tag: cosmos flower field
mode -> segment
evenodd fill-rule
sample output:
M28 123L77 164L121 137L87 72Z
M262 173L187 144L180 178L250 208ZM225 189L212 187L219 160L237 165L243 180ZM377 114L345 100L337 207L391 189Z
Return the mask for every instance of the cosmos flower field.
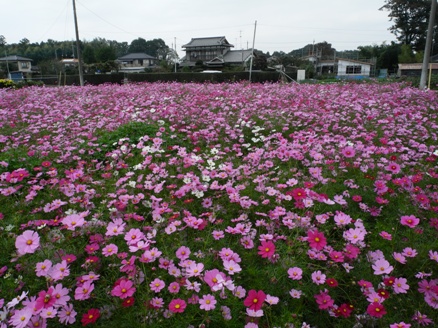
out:
M0 91L0 327L317 327L405 327L435 326L438 322L438 95L399 84L350 83L325 85L287 84L203 84L157 83L54 88L36 87Z

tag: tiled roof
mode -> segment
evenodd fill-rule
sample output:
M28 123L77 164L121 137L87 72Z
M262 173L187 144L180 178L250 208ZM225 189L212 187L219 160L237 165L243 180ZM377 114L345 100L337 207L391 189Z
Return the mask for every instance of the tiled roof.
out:
M139 59L157 59L145 53L130 53L128 54L118 58L119 61L129 61Z
M236 50L228 51L224 56L224 61L228 63L238 62L242 62L246 60L247 58L251 56L252 52L252 50L250 49L248 50Z
M233 47L233 45L229 43L228 42L224 36L219 36L221 37L214 37L196 38L192 38L192 39L189 43L182 46L182 48L192 48L199 47L218 46Z
M2 57L1 56L0 61L32 61L32 59L20 56L14 55L9 55L11 56Z

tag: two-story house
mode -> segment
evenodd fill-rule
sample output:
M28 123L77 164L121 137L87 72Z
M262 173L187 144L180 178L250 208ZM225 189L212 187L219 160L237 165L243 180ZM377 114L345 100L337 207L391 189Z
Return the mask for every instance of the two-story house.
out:
M7 73L9 74L8 78L15 80L20 80L26 78L30 78L32 71L32 59L16 55L11 55L0 58L0 63L6 64Z
M192 38L190 42L182 46L186 53L185 57L182 59L181 66L191 67L196 66L196 63L202 62L203 65L212 68L218 68L222 67L226 64L235 65L240 65L245 66L252 56L252 49L242 50L230 50L235 46L228 42L224 36L214 37Z
M119 65L119 72L144 72L146 68L151 68L157 66L158 59L145 53L130 53L118 58L116 61Z

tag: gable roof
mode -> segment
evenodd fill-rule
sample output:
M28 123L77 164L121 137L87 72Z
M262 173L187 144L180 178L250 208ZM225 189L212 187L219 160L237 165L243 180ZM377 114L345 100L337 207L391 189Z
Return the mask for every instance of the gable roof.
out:
M118 58L119 61L131 61L139 59L156 59L156 58L145 53L130 53Z
M228 42L224 36L219 36L221 37L212 37L196 38L192 38L190 42L189 43L182 46L182 48L191 49L191 48L206 47L218 46L229 47L234 47L233 45Z
M12 61L10 62L17 61L33 61L32 59L20 56L14 55L8 55L10 56L2 57L1 56L0 61Z
M249 50L231 50L227 52L224 56L224 61L228 63L244 62L245 61L252 55L252 49L247 49Z

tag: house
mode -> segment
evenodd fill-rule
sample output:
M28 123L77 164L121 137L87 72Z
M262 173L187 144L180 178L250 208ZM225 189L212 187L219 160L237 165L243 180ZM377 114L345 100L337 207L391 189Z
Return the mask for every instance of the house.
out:
M26 78L30 78L32 74L32 64L31 66L32 59L16 55L9 55L11 56L1 57L0 59L0 63L6 64L6 68L8 73L8 78L16 80L21 80Z
M192 38L190 42L182 46L186 53L185 57L182 59L181 66L192 67L196 66L196 63L202 62L206 66L210 68L220 68L226 65L240 66L246 66L253 54L252 49L242 50L231 50L234 46L228 42L224 36L214 37Z
M357 60L342 58L337 58L326 60L322 60L317 56L311 55L303 58L310 61L314 65L317 75L321 75L334 74L336 78L343 79L360 79L367 78L373 75L373 70L375 67L375 63L371 60Z
M402 76L421 76L422 67L422 63L400 63L402 64L398 64L398 69L397 76L401 77ZM431 62L428 67L428 70L432 70L432 74L438 74L438 63L435 63Z
M116 61L119 65L119 72L144 72L146 68L151 68L156 66L158 62L158 59L149 55L145 53L130 53L118 58Z

